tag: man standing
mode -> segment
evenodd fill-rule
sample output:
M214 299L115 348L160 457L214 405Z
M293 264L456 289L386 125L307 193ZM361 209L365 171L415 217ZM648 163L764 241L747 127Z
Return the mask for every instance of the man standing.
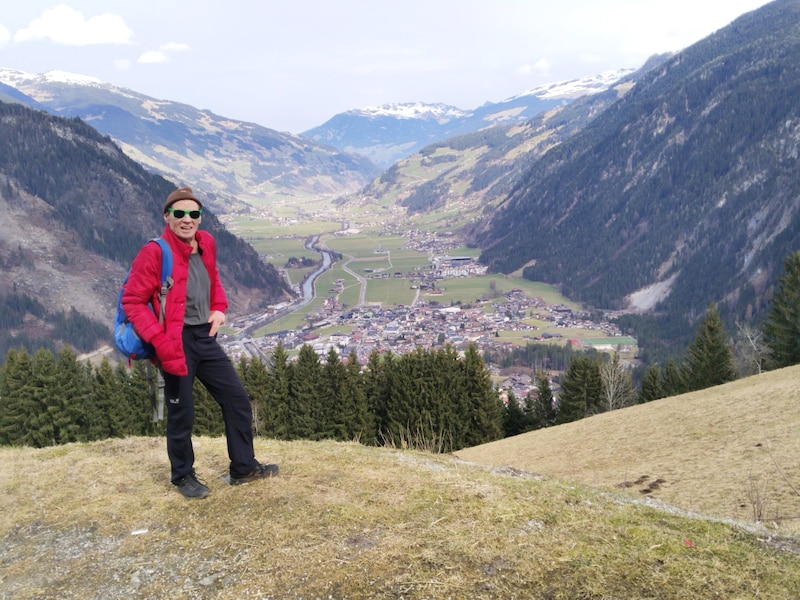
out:
M153 345L156 352L156 362L164 376L167 413L167 449L171 467L171 481L186 498L205 498L209 493L208 487L197 479L194 468L194 455L191 436L195 417L193 383L196 376L221 407L226 433L231 484L238 484L278 475L278 465L259 463L254 456L251 406L249 397L233 365L216 340L218 329L225 321L227 299L217 271L215 239L207 232L199 230L203 207L190 188L182 187L171 193L166 200L163 213L166 224L162 237L168 242L173 254L172 286L167 294L164 324L160 324L156 315L159 311L158 293L161 287L161 250L158 244L146 243L133 261L129 277L122 294L122 305L131 323L142 340Z

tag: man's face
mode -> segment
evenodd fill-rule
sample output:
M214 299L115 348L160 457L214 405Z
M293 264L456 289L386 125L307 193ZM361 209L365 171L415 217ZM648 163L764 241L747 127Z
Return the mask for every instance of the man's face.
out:
M189 242L193 240L201 220L200 214L195 213L196 219L192 219L191 211L201 211L200 207L196 201L188 199L176 201L164 216L166 222L171 230L180 238L185 241Z

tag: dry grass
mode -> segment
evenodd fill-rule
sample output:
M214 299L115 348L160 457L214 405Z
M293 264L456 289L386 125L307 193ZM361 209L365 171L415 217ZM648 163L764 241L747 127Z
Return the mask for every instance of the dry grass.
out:
M741 516L735 509L710 512L728 494L737 494L750 474L761 468L777 495L781 477L771 474L766 442L780 465L785 445L796 444L796 417L788 398L773 403L774 420L763 404L765 392L780 397L800 371L788 370L754 382L738 382L718 392L684 396L461 452L471 460L519 467L491 468L425 452L369 448L354 443L257 441L258 457L282 464L281 477L231 488L221 480L227 465L224 439L197 439L197 468L213 492L207 500L187 501L170 487L163 439L136 438L42 449L0 449L0 598L220 598L427 598L795 598L800 596L800 561L794 539L762 528L685 515L652 502L635 487L619 489L614 484L644 474L667 481L651 496L702 499L698 504L675 504L722 517ZM560 478L533 476L526 469L558 473ZM782 466L790 479L799 475L789 460Z
M611 490L624 492L635 497L648 495L689 511L735 520L758 521L800 534L800 370L797 366L739 380L725 385L596 416L592 418L460 451L457 455L466 460L493 466L506 465Z

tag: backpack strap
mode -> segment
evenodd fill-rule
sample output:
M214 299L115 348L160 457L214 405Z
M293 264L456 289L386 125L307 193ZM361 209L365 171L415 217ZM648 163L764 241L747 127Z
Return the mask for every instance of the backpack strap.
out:
M159 323L163 326L165 320L166 302L167 294L173 283L172 273L173 261L173 257L171 249L166 240L160 237L151 239L151 241L158 243L161 248L162 257L161 274L161 286L159 294L159 303L160 307L159 316ZM163 420L165 401L164 389L165 385L163 377L159 369L156 374L156 381L154 381L148 369L148 377L150 381L151 389L151 397L152 419L153 423Z
M166 240L160 237L150 240L160 244L162 256L161 277L161 286L159 294L159 301L160 309L159 322L163 325L165 318L165 309L167 293L173 284L172 272L173 262L172 252Z

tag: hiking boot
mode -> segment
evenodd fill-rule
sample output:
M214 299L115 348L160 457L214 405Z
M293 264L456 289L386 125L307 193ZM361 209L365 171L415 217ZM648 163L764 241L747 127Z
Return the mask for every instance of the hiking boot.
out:
M258 479L273 477L279 475L279 468L277 464L259 464L256 468L247 475L238 477L231 475L230 480L230 485L236 485L249 482Z
M198 480L193 470L192 472L176 480L174 483L178 490L185 498L194 499L199 499L206 498L209 494L209 488L204 484Z

